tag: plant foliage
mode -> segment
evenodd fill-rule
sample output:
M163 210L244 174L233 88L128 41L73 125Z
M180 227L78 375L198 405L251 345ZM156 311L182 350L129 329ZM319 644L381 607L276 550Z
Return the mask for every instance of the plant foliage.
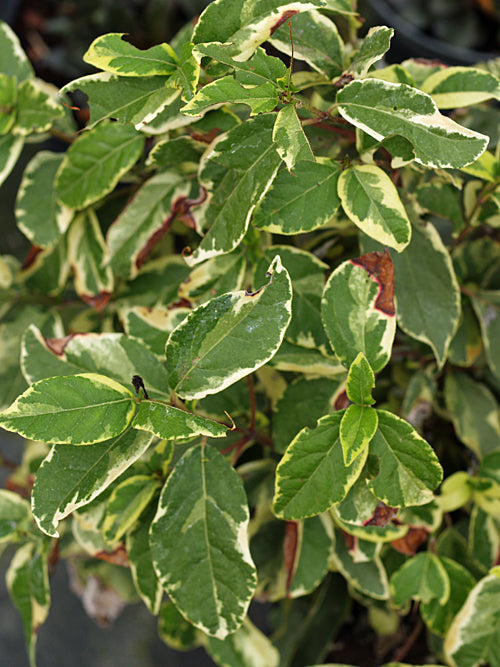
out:
M0 256L0 426L26 437L25 457L0 493L0 541L14 552L6 582L23 621L31 662L35 662L37 633L50 608L49 575L58 559L71 560L85 585L85 562L93 561L100 578L130 599L130 586L159 621L159 636L178 649L203 645L218 664L234 667L301 667L340 657L330 650L350 613L371 623L375 653L381 663L406 657L395 649L422 623L434 661L454 667L499 666L500 572L497 566L500 546L500 238L500 167L496 134L500 83L491 68L457 68L419 61L383 66L393 31L380 26L359 37L360 20L349 0L217 0L169 43L141 51L117 32L99 37L88 48L84 60L99 71L71 82L58 92L37 79L14 33L4 24L0 30L0 177L6 179L26 143L61 136L69 143L66 152L39 151L25 169L16 203L17 222L33 247L22 267L13 256ZM274 602L268 637L247 616L251 600ZM68 108L76 89L88 97L89 123L78 129ZM129 582L126 595L109 572L115 566Z

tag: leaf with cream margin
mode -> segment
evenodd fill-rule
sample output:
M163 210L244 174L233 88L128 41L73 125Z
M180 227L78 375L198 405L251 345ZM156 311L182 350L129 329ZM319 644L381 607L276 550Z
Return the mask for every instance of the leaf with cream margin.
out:
M153 566L151 550L149 542L149 530L156 511L156 506L152 502L132 529L126 534L126 548L132 577L138 593L152 615L158 616L164 592L159 581Z
M171 440L191 438L196 435L202 435L214 438L226 436L229 427L209 419L154 400L142 400L132 423L134 428L150 432L159 437Z
M297 0L290 2L286 0L272 0L263 4L256 4L250 0L232 0L228 2L224 0L215 0L202 13L195 27L192 39L195 44L210 42L218 42L229 43L233 46L229 53L235 60L246 61L260 44L266 41L280 25L294 14L317 7L323 7L326 3L322 0Z
M450 109L478 104L492 98L498 100L500 99L500 81L489 72L477 68L456 66L443 69L433 73L424 82L421 89L432 97L438 108L443 109Z
M278 111L273 130L273 140L277 145L276 149L278 153L287 166L288 170L292 171L297 161L306 160L314 161L315 158L308 140L305 134L298 116L294 105L288 104Z
M366 254L356 259L345 261L333 271L324 289L322 301L322 318L328 337L337 356L345 366L350 366L361 350L375 373L381 370L389 360L396 328L396 321L393 296L394 292L394 269L389 253L386 249L383 253L377 252Z
M436 105L430 96L406 84L399 84L370 78L351 82L337 93L338 110L341 116L379 141L393 135L400 135L407 139L413 146L416 161L428 167L459 168L475 161L485 150L489 141L488 137L458 124L446 116L440 114Z
M240 627L233 633L223 640L209 636L205 645L207 651L217 662L220 667L278 667L280 660L279 652L268 637L261 631L246 617Z
M7 430L17 432L27 438L50 443L64 443L80 445L97 443L118 435L124 431L132 419L135 409L135 401L131 392L115 381L100 375L89 373L80 375L56 377L40 380L30 387L6 410L0 413L0 425Z
M195 116L202 115L208 111L230 103L235 104L246 104L251 108L251 115L271 112L278 105L278 91L275 85L269 82L254 86L243 86L231 76L227 76L215 80L203 86L181 110L184 115Z
M22 529L31 519L31 513L28 501L17 493L6 489L0 489L0 545L6 542L17 540L17 532L18 528Z
M357 78L365 77L372 65L379 61L390 48L390 42L394 34L394 30L385 26L375 26L370 29L362 41L358 51L355 54L347 70L348 73L353 73Z
M83 57L84 61L100 69L120 75L143 77L162 75L170 75L175 72L178 59L173 49L166 43L156 45L146 50L139 49L123 39L126 33L110 33L97 37L92 43Z
M24 138L21 136L16 136L11 134L0 136L0 186L8 176L14 167L21 153L24 143Z
M465 603L453 621L446 636L444 644L444 651L447 662L452 667L478 667L486 664L490 667L499 667L500 663L499 645L500 627L500 570L497 566L485 577L479 581L469 594Z
M391 577L391 590L393 603L399 607L403 605L410 600L417 600L427 604L436 598L442 606L448 601L450 594L450 580L447 572L439 557L429 551L419 553L405 562Z
M97 497L144 453L153 440L152 434L134 430L129 428L120 435L88 447L83 447L76 445L54 445L38 469L32 493L32 511L40 530L52 537L58 537L57 527L59 522L75 510L88 504Z
M366 234L384 245L394 248L399 252L403 251L409 243L411 238L411 224L396 188L387 174L380 168L375 165L355 165L343 171L340 175L338 183L338 193L344 210L349 218Z
M231 292L215 298L192 311L170 335L166 347L169 386L183 398L200 398L224 389L263 365L273 357L282 342L291 317L292 288L290 278L277 255L268 269L268 283L253 293L245 292ZM190 346L185 345L186 340L190 340Z
M273 502L273 512L280 518L294 520L310 517L322 513L343 499L360 474L366 460L367 450L355 459L349 467L344 464L342 445L340 439L340 423L344 411L340 411L319 419L314 429L306 428L302 429L287 449L277 468L275 494Z
M241 626L256 585L256 574L249 550L247 533L249 514L246 495L240 478L224 457L212 447L201 444L190 448L177 464L168 478L161 495L156 515L151 526L150 539L155 569L163 587L184 617L207 634L222 640Z

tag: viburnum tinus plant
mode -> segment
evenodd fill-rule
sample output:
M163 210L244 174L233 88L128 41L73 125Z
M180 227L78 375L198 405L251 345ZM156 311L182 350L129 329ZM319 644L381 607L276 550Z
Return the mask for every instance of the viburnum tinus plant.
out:
M0 31L1 175L7 177L27 140L42 141L50 134L67 139L67 152L39 151L25 169L16 202L17 224L33 246L22 267L10 255L1 257L0 425L27 438L24 458L0 494L0 541L13 552L6 583L23 620L30 657L34 664L37 634L50 608L49 576L58 561L68 561L84 589L96 577L129 601L140 599L159 620L159 633L166 642L184 650L202 644L218 664L233 667L297 667L344 659L335 647L363 638L370 660L402 665L416 639L429 663L463 667L500 665L500 431L498 407L500 392L500 167L496 142L500 85L494 68L461 68L414 60L383 67L393 31L379 26L358 38L359 18L350 0L217 0L169 43L139 51L120 34L106 34L91 43L84 60L100 70L54 91L36 78L13 32L4 24ZM272 602L267 636L247 616L251 600ZM76 91L88 97L90 116L85 128L75 127L69 106L77 104Z

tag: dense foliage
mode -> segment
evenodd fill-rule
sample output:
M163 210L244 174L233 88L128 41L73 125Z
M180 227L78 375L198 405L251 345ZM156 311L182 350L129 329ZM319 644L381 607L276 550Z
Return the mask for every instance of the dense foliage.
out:
M217 0L169 43L141 51L116 32L92 42L84 60L101 71L72 81L59 92L37 79L15 35L5 24L0 26L0 173L5 180L26 143L56 136L70 144L66 152L39 151L25 169L16 203L17 224L33 246L22 267L13 256L1 256L0 425L27 438L24 458L0 494L0 542L14 552L6 582L22 617L31 661L35 661L36 637L50 607L49 574L61 559L72 563L83 589L97 576L127 601L140 599L159 620L160 637L180 649L203 645L218 664L233 667L299 667L338 659L332 643L357 623L371 640L371 660L403 660L420 633L427 633L426 660L457 667L500 666L500 430L498 404L500 393L500 168L496 144L500 87L494 66L468 69L418 61L383 66L393 31L378 26L359 39L360 21L349 0ZM273 602L268 637L246 615L251 600ZM88 96L90 116L85 128L75 127L71 109L74 90Z

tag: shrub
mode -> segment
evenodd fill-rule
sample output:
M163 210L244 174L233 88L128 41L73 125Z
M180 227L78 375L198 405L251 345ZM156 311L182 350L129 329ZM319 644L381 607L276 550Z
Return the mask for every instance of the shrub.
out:
M17 224L33 246L22 267L10 255L0 258L3 321L0 331L2 426L27 438L24 459L0 494L0 540L17 547L7 574L8 588L22 616L31 661L35 660L36 636L50 606L49 573L59 559L73 563L84 587L90 572L129 600L138 597L159 620L160 636L182 650L202 643L218 664L239 667L305 666L345 658L331 643L355 624L364 631L371 660L403 660L425 626L428 659L454 666L500 665L495 641L500 627L500 430L497 399L500 392L499 165L496 144L498 109L486 102L500 98L494 66L468 69L415 60L383 67L393 31L379 26L358 38L359 19L348 0L236 0L217 0L168 44L140 51L117 33L100 36L89 47L84 60L102 71L72 81L57 94L36 78L12 31L4 24L0 30L2 178L13 168L25 141L43 141L50 134L67 139L67 152L39 151L25 169L16 203ZM250 600L273 602L269 638L247 618ZM80 132L70 112L74 90L88 96L90 117Z

